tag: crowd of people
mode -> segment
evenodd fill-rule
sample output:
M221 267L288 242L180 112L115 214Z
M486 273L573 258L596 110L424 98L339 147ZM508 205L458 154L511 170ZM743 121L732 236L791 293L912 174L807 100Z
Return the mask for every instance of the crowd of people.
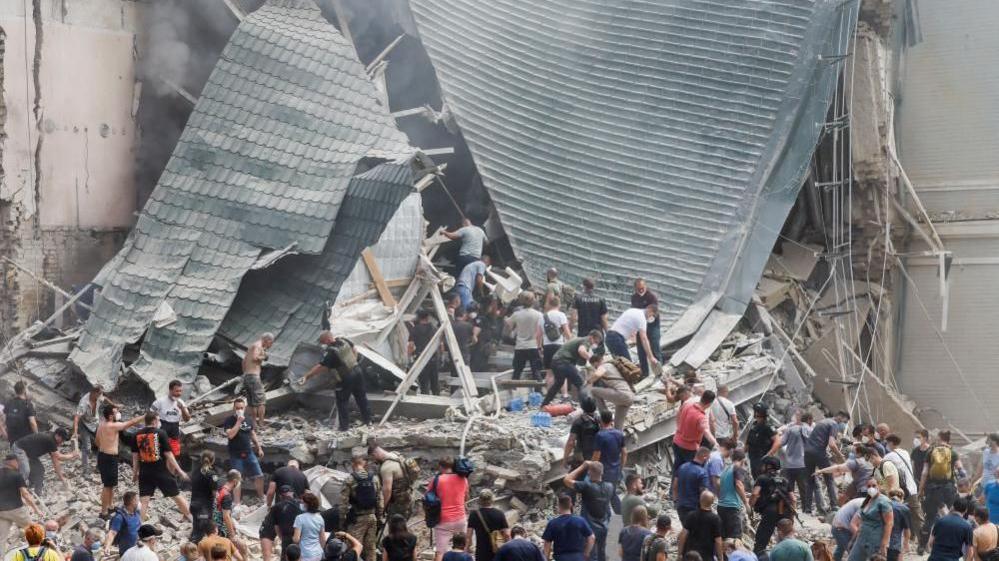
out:
M275 337L267 332L248 347L243 362L243 396L232 399L232 413L220 424L227 441L228 471L222 469L211 451L202 452L188 472L181 467L181 426L193 418L183 398L185 386L178 380L141 415L123 420L121 407L97 385L81 397L70 428L41 431L27 384L20 381L4 404L0 433L11 445L0 473L0 542L5 552L16 527L25 541L15 549L14 561L88 561L116 553L125 561L157 560L161 529L151 523L151 502L157 494L174 502L177 517L191 522L192 532L181 550L181 559L250 560L250 549L236 529L246 481L267 513L258 530L262 560L359 561L416 561L418 538L410 531L415 491L419 487L437 561L473 561L605 561L615 539L610 534L612 515L623 517L616 550L622 561L666 561L673 541L683 561L897 561L912 552L929 552L930 561L999 561L999 435L990 436L974 486L946 432L917 431L910 451L887 424L853 423L845 411L820 419L796 409L790 419L777 419L762 401L753 405L751 419L743 423L725 385L711 386L694 375L681 382L663 374L661 391L678 409L672 447L671 509L645 499L645 480L628 466L629 453L624 433L637 379L660 372L659 301L641 278L634 281L631 307L610 322L606 301L595 292L595 282L586 279L578 293L560 282L557 269L549 269L543 291L522 293L515 304L505 307L484 288L489 259L482 254L485 233L468 222L446 236L461 241L456 288L446 304L462 356L473 369L483 368L505 336L513 345L513 377L518 380L529 366L532 379L548 383L542 407L560 397L576 403L563 453L564 473L556 511L539 537L508 521L489 488L477 493L477 509L468 510L471 466L465 458L442 458L434 475L423 478L416 460L384 449L372 438L366 451L355 451L337 503L325 509L295 460L266 475L263 468L264 448L257 430L267 422L262 370ZM72 549L54 540L61 521L38 501L46 481L46 455L56 478L66 483L64 463L77 461L85 478L95 467L101 485L99 523L89 526ZM371 423L365 381L353 343L325 329L320 335L323 357L295 383L303 385L322 374L334 384L341 431L350 427L349 405L352 399L364 423ZM409 353L416 358L438 340L430 313L420 310L410 330ZM831 516L831 541L807 543L797 536L799 513ZM418 377L421 392L440 392L439 361L431 360ZM134 485L121 485L122 442L130 453ZM845 489L836 484L841 475L850 475ZM637 365L631 361L630 343L637 347Z

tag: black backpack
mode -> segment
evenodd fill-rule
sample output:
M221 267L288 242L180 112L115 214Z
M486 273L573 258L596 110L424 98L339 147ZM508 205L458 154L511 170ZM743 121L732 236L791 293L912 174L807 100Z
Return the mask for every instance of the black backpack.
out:
M432 528L439 524L442 510L442 501L437 491L439 475L436 475L430 488L424 494L422 499L425 521L428 528Z
M549 318L549 311L543 314L544 321L543 328L545 337L552 342L556 341L560 338L561 334L560 328Z
M8 434L27 434L31 433L30 426L30 410L25 401L15 398L6 402L5 409L5 417L8 430Z
M475 466L471 459L464 457L459 457L455 462L453 470L456 475L467 478L474 472Z
M369 475L363 477L353 472L354 483L350 499L350 503L352 508L360 512L374 511L377 505L378 494L374 482L374 478Z
M582 424L579 436L578 446L581 453L585 456L584 450L592 451L595 447L595 438L597 434L601 429L600 424L593 416L587 413L583 413L581 417ZM584 457L583 460L589 460L589 457Z

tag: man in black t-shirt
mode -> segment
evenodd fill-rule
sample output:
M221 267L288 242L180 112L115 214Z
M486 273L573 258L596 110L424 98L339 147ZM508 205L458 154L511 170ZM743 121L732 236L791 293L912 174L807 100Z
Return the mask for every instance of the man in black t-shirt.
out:
M715 499L714 495L709 491L702 491L699 500L699 509L691 512L683 522L683 528L677 542L678 550L681 556L686 553L692 551L699 553L703 561L710 561L715 558L719 561L724 561L722 540L721 521L720 517L711 510Z
M410 330L407 352L410 358L415 361L423 352L433 339L438 328L430 320L430 312L421 308L417 313L416 321ZM435 351L421 371L418 378L419 387L422 394L440 395L440 387L438 370L439 354Z
M12 444L23 436L38 432L37 420L33 403L28 395L26 382L22 380L14 384L15 396L3 402L3 423L0 423L0 428L4 437Z
M277 469L271 476L271 480L268 486L266 498L266 503L268 507L272 506L276 495L283 486L290 486L294 492L294 498L299 499L309 487L307 478L301 470L299 462L293 459L288 461L287 465Z
M491 532L501 531L504 543L511 539L508 522L503 511L493 507L494 495L490 489L483 489L478 496L479 509L468 513L468 527L466 531L466 544L472 545L472 536L475 535L475 561L493 561L496 552L493 549Z
M364 375L363 371L358 364L357 356L352 342L346 338L334 336L331 331L322 331L318 342L327 347L318 365L313 366L297 383L303 387L307 381L324 370L333 373L336 386L335 395L340 431L349 430L350 421L349 412L349 402L352 396L362 416L362 422L367 425L371 425L371 411L367 400Z
M601 428L600 422L595 415L597 406L594 398L590 396L584 396L581 400L582 414L574 420L570 428L570 434L564 449L563 466L567 468L573 468L581 462L592 459L596 444L596 436Z
M575 296L571 307L575 318L577 336L583 337L595 330L606 332L608 325L608 310L605 299L594 293L595 284L592 279L587 278L582 281L583 291Z
M793 516L794 498L790 481L780 476L780 462L776 457L766 456L761 462L762 473L756 480L750 500L751 507L760 515L760 521L757 527L754 545L754 553L758 556L765 552L780 519L789 519Z
M474 341L470 350L471 357L470 366L473 372L483 372L489 370L489 359L494 355L502 333L503 322L502 311L497 298L489 295L480 306L479 312L473 320Z
M762 459L767 456L775 456L780 446L780 440L777 433L768 421L768 408L762 403L757 403L753 405L754 415L754 421L750 426L747 433L746 447L752 475L757 478L762 472Z
M69 433L64 428L59 428L52 432L34 433L22 437L13 443L11 452L18 458L18 466L21 474L30 484L35 493L41 495L44 479L44 468L40 458L48 453L52 461L54 471L59 479L65 484L66 480L62 468L62 462L79 458L79 452L64 454L58 451L59 447L69 439Z
M18 470L18 461L16 456L9 454L4 460L3 467L0 471L0 552L7 551L7 541L12 525L21 528L28 526L32 521L24 505L28 505L39 519L44 515L36 504L28 490L24 479Z
M175 474L185 481L190 481L189 477L180 467L172 451L168 435L159 426L159 417L155 411L148 411L144 419L145 427L135 434L133 452L133 466L138 470L138 485L142 513L149 513L149 502L158 488L164 497L172 498L183 517L189 520L190 514L188 503L180 494Z
M595 561L606 561L606 543L612 511L611 502L616 490L611 483L603 481L603 464L598 461L586 461L563 478L563 484L570 489L580 493L582 506L581 514L592 530L595 537ZM588 476L588 480L584 477L584 473Z
M269 561L272 555L274 543L280 536L282 549L293 543L294 525L295 518L303 511L298 501L293 488L289 485L284 484L279 486L277 493L277 503L270 507L259 529L259 535L263 558Z
M243 478L252 481L258 497L264 497L264 487L263 474L259 461L263 456L264 452L255 431L255 425L253 419L246 416L247 403L241 396L233 400L233 414L224 421L222 425L228 440L228 449L231 468L239 471ZM241 504L241 487L237 487L235 491L235 504Z

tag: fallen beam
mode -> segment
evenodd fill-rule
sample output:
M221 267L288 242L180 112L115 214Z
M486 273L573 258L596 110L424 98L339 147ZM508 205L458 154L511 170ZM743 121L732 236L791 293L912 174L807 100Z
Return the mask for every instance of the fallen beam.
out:
M444 418L448 409L462 407L462 400L446 396L420 395L408 395L405 400L399 402L394 411L394 415L418 420L437 419ZM327 390L312 391L307 394L298 394L299 403L304 407L327 413L335 398L335 391ZM374 416L384 415L395 398L395 394L368 393L367 398Z
M283 386L265 393L265 402L268 413L282 411L296 404L297 402L297 394L288 386ZM222 403L208 409L206 418L201 422L208 424L218 426L227 418L232 414L232 403Z

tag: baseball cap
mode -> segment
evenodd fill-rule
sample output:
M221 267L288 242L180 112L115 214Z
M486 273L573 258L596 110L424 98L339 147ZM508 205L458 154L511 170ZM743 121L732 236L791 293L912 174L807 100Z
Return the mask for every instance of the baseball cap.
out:
M145 540L152 537L156 537L162 535L163 532L157 527L153 525L147 524L142 524L138 530L138 538L141 540Z

